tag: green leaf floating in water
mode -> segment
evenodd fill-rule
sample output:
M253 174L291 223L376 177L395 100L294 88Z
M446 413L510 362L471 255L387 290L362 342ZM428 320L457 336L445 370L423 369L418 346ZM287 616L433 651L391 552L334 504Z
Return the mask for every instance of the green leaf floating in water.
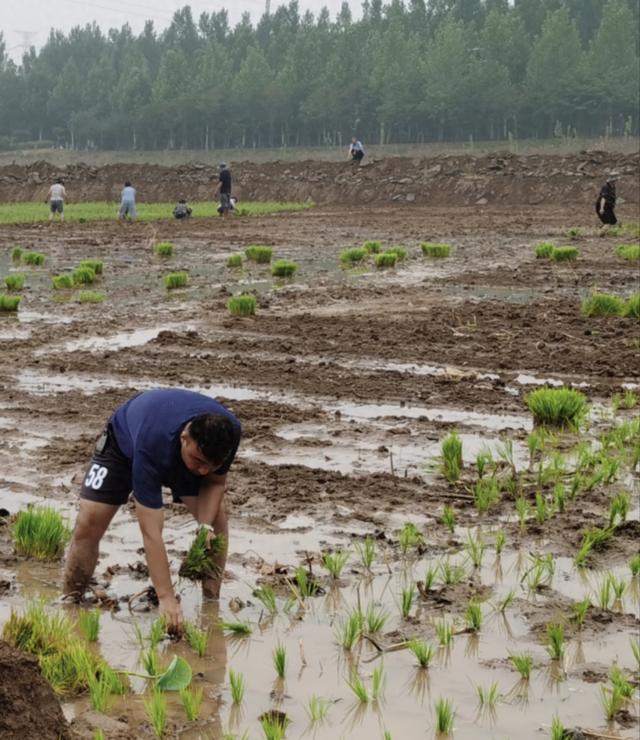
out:
M184 689L190 684L192 677L192 669L188 662L180 656L174 656L169 666L165 672L156 678L156 688L163 691L179 691Z

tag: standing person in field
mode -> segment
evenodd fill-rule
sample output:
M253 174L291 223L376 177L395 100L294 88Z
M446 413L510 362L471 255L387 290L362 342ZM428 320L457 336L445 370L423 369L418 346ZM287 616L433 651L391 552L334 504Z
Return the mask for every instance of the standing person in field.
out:
M50 211L49 216L49 221L53 220L55 214L58 213L62 222L64 221L64 201L66 197L66 191L62 179L57 179L55 183L50 187L45 202L49 202Z
M209 541L216 535L223 535L223 548L210 556L214 575L202 582L205 597L218 598L226 560L228 540L228 525L224 499L227 473L234 459L241 437L240 423L233 414L212 398L185 389L157 389L139 393L115 410L97 441L93 455L81 487L79 511L67 557L64 576L64 593L81 598L96 567L100 541L119 507L126 504L132 491L151 580L158 596L160 614L166 618L170 632L181 633L183 624L183 614L173 588L168 558L162 536L164 516L161 486L171 488L174 501L183 503L199 524L210 530Z
M118 214L118 219L123 220L127 215L133 222L136 218L136 205L135 201L136 197L136 190L132 186L130 181L125 182L123 190L121 192L121 201Z
M616 187L617 173L612 173L607 179L600 191L595 206L596 212L603 225L600 232L602 237L608 229L608 226L617 224L617 219L615 214L616 196Z
M349 157L352 161L361 162L365 155L364 149L362 144L360 140L353 136L349 149Z
M219 164L219 172L218 181L216 189L216 196L219 200L218 212L223 216L227 216L233 207L231 200L232 181L231 174L225 162Z

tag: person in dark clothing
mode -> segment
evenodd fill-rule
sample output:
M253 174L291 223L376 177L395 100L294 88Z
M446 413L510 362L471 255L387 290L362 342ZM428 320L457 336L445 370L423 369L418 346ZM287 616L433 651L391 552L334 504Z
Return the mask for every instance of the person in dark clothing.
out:
M351 144L349 148L349 156L351 160L357 162L361 162L365 155L364 149L361 141L356 138L358 137L353 137Z
M608 226L617 224L617 219L615 214L616 196L616 175L612 174L607 179L600 191L595 206L596 212L603 225L601 232L602 236L607 230Z
M173 211L173 214L176 219L184 219L189 218L192 214L192 210L184 199L178 200L178 202Z
M216 195L219 199L218 213L226 217L233 208L233 205L231 201L231 193L232 183L231 172L227 167L226 163L220 163L219 170L218 184L216 190Z
M98 439L81 487L79 512L65 566L64 593L82 598L98 561L100 541L120 506L127 504L131 492L142 536L149 574L159 600L159 611L167 620L170 632L181 633L183 626L182 610L174 592L167 553L162 535L164 517L162 487L170 487L175 502L184 504L199 525L208 530L208 537L223 535L223 549L212 556L214 574L202 582L204 596L218 598L225 563L228 540L228 525L224 499L227 474L235 457L241 437L241 425L234 415L213 398L184 389L166 388L145 391L131 398L114 411Z

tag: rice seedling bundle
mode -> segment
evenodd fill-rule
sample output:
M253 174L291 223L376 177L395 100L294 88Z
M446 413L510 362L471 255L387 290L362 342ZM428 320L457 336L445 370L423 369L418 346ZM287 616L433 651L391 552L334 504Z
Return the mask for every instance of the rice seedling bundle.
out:
M378 241L373 240L369 240L364 242L363 247L368 254L376 254L380 253L382 244Z
M434 653L434 647L429 643L415 639L414 639L407 642L407 647L409 650L415 657L418 663L421 668L428 668Z
M284 645L280 644L277 644L274 649L272 654L274 667L279 678L283 679L285 676L287 661L286 649Z
M20 303L22 299L21 296L12 296L4 294L0 294L0 311L13 312L17 311Z
M387 254L395 254L398 262L404 261L408 254L408 250L401 246L392 246L392 247L384 251Z
M266 583L265 585L258 587L253 591L253 595L261 602L270 615L275 615L277 612L277 608L276 597L272 587Z
M490 478L482 478L475 482L472 491L476 508L479 514L483 514L487 512L490 507L500 499L500 492L498 480L492 477Z
M536 258L541 259L546 259L550 258L556 246L552 243L539 243L535 248Z
M523 680L528 681L530 677L532 666L533 668L533 659L531 655L527 654L512 654L509 656L512 663L521 676Z
M365 259L367 255L367 251L363 248L353 248L342 251L339 258L341 263L344 265L354 264L360 262Z
M250 623L246 622L221 622L220 625L222 629L231 633L234 635L247 635L251 634L252 630Z
M74 275L70 273L62 274L52 277L52 283L54 290L59 290L72 289L75 284Z
M169 242L159 242L155 248L155 252L157 256L166 257L172 256L174 251L174 247L173 243Z
M328 571L331 577L334 579L340 578L341 573L349 558L349 551L341 551L339 550L334 553L323 553L322 560L324 566Z
M179 569L179 576L194 580L204 580L216 575L216 567L213 561L213 556L221 551L224 547L224 537L220 535L212 538L208 543L209 531L202 526L197 532L193 542L188 552Z
M20 261L24 252L24 250L19 246L17 245L12 249L11 256L12 261L16 262Z
M454 714L453 706L450 700L441 698L436 701L435 707L436 717L436 732L445 735L450 734L453 728Z
M424 538L422 534L412 522L406 522L398 534L398 540L402 553L406 554L409 548L419 546L424 542Z
M376 548L375 541L370 537L366 537L363 543L356 543L355 548L361 563L365 569L370 571L376 556Z
M587 400L583 393L577 390L568 388L539 388L528 394L525 399L529 409L533 415L536 424L558 427L576 427L585 415L587 410Z
M228 256L226 264L228 268L234 268L242 266L242 254L233 254Z
M459 436L456 432L451 432L442 442L441 448L442 456L441 470L446 479L450 482L456 482L459 478L463 463L462 458L462 443Z
M298 268L298 264L292 261L281 259L274 262L271 269L272 275L276 277L291 277L296 271Z
M390 267L395 267L397 260L397 255L392 252L387 252L375 255L375 264L377 268L382 269Z
M25 274L14 273L6 276L5 279L5 284L8 290L20 290L24 287L25 281Z
M247 259L258 263L265 264L270 263L272 256L272 248L268 246L258 245L253 245L245 248L245 255Z
M309 699L306 709L307 714L311 723L320 722L324 721L331 705L331 701L319 697L313 694Z
M100 628L100 621L101 613L99 607L91 611L83 610L79 611L78 623L81 631L88 642L94 642L98 640Z
M73 277L74 283L79 284L92 284L96 278L96 274L94 270L89 267L80 267L73 271Z
M205 654L209 637L207 630L200 629L195 625L190 622L185 622L185 633L187 640L191 646L197 653L199 657L203 657Z
M567 731L560 719L556 714L552 719L551 727L550 740L565 740L567 736Z
M175 273L171 273L165 276L164 277L164 283L167 289L175 289L185 287L188 283L188 272L177 272Z
M445 504L443 511L442 518L442 522L445 527L452 533L454 532L456 520L455 511L453 507Z
M640 260L640 245L636 244L625 244L623 245L618 245L616 249L616 254L620 257L627 260Z
M561 660L564 655L564 628L562 624L547 624L547 650L553 660Z
M575 261L580 253L577 248L570 246L561 246L553 249L550 256L551 259L556 262L567 261Z
M147 716L152 726L154 733L157 738L163 738L166 732L167 712L167 698L163 691L156 688L154 688L150 698L144 701L144 705L146 710Z
M29 506L26 510L18 512L13 527L13 536L16 553L40 560L54 560L61 557L65 547L71 536L71 530L59 512L52 508L41 506Z
M578 227L570 227L567 232L567 236L571 239L575 240L581 237L582 233L581 229Z
M78 295L78 301L81 303L88 303L95 304L104 302L106 298L106 294L94 291L80 291Z
M193 689L186 688L179 691L179 695L188 721L194 721L198 719L204 694L203 688Z
M493 683L489 688L485 688L479 685L476 687L480 706L494 709L499 699L499 691L497 683Z
M94 271L97 276L103 274L103 269L104 265L103 261L95 259L86 259L80 261L79 266L81 268L88 268Z
M451 245L442 243L437 243L423 242L421 245L421 249L424 256L432 258L445 258L450 256L451 250Z
M46 257L44 254L32 251L28 252L23 252L21 256L23 263L33 266L40 266L44 264Z
M626 302L621 298L617 296L609 294L596 292L590 295L582 304L581 308L583 315L588 317L607 316L623 316L626 308Z
M640 293L634 293L629 299L626 304L624 312L624 316L638 319L640 316Z
M243 700L245 688L245 683L243 674L230 669L229 672L230 687L233 704L240 705Z
M230 314L234 316L248 316L255 315L257 302L255 296L250 294L241 294L243 295L232 296L227 303L227 308Z

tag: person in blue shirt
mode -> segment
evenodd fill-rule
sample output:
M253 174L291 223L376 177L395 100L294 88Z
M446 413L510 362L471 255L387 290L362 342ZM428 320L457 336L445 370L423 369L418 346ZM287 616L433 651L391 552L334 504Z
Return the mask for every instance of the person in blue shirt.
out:
M212 557L215 575L202 582L205 597L218 598L225 564L228 540L228 524L224 501L226 477L240 443L241 427L236 417L213 398L184 389L155 389L138 394L123 404L114 412L99 438L81 487L79 511L65 565L64 593L79 597L83 595L97 564L100 542L118 508L127 502L132 491L151 580L158 596L160 614L166 617L170 632L181 633L183 623L182 611L173 589L168 559L162 536L164 516L161 487L171 488L174 501L183 503L198 522L210 530L210 536L223 535L224 547Z
M121 192L121 203L119 208L118 217L119 220L123 220L127 215L133 222L136 218L136 192L131 183L132 182L126 181L123 189Z
M352 161L361 162L365 154L363 146L360 140L353 136L351 144L349 148L349 156Z

